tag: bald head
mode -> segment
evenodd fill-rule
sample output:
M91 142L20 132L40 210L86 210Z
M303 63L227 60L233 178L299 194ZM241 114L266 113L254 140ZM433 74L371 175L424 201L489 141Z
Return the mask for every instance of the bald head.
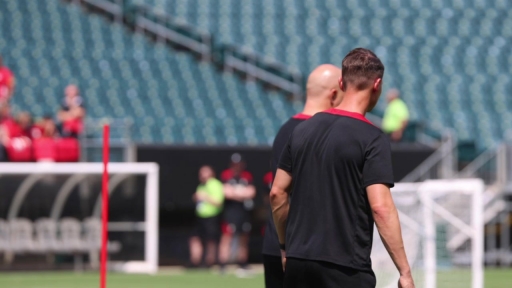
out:
M322 64L313 70L310 74L308 78L307 85L307 98L313 98L318 97L333 89L338 89L338 80L341 75L341 69L333 65L329 64Z
M307 95L306 104L303 113L305 114L312 115L336 106L341 102L343 92L339 88L338 82L341 75L341 69L331 64L322 64L313 70L308 77L307 86Z

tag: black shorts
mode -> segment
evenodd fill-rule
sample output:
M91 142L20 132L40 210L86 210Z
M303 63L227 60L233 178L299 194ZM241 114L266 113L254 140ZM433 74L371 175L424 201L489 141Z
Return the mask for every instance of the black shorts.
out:
M268 255L263 255L264 272L265 280L265 288L283 288L284 282L284 273L282 265L281 257L274 256Z
M376 279L375 274L371 271L362 271L326 262L308 260L292 258L287 259L284 283L284 288L332 288L372 288L376 287Z
M223 233L233 235L237 235L243 233L248 233L252 230L252 226L250 220L250 213L247 211L225 211L224 217L223 230L222 228Z
M197 219L195 235L199 237L204 241L210 241L214 240L214 241L218 240L220 233L220 221L218 216L213 216L215 217L202 218L198 217Z

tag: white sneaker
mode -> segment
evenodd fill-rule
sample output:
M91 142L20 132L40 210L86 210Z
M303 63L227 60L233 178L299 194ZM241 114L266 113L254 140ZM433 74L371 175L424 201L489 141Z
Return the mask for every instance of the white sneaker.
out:
M251 270L248 269L238 268L235 272L236 277L241 278L252 278L254 276Z

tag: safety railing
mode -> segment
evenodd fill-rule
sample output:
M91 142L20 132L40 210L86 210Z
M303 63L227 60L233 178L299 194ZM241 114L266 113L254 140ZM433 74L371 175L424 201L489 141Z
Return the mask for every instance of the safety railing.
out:
M110 127L110 138L111 162L132 162L136 161L135 145L132 139L132 132L133 122L129 119L94 119L88 118L85 123L85 132L80 136L81 150L81 161L88 162L99 162L102 158L102 153L103 141L102 136L103 126L107 123Z
M401 182L415 182L424 181L430 179L445 179L452 178L456 172L457 160L457 141L453 134L447 131L443 136L441 144L438 149L421 164L402 179Z
M258 81L271 88L283 91L297 99L303 96L304 86L302 73L293 70L279 63L269 60L255 52L241 47L224 43L214 43L213 36L209 33L200 31L194 27L185 23L177 21L169 15L162 11L155 11L152 7L126 0L69 0L74 3L79 3L90 8L95 11L105 14L111 19L124 24L136 31L143 33L159 42L163 42L168 44L191 52L197 55L204 61L210 61L226 70L241 74L249 79Z

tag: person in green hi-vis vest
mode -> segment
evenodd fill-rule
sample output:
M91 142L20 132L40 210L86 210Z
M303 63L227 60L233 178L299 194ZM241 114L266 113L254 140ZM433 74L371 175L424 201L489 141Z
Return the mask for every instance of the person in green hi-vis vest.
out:
M215 178L215 174L213 170L210 166L202 166L199 171L199 176L200 184L192 197L196 205L197 227L194 235L190 240L190 260L192 265L197 266L201 264L204 251L205 257L205 264L208 266L215 265L217 241L220 235L220 220L219 216L222 211L224 199L223 184Z
M404 101L400 97L400 92L396 89L392 89L388 91L386 98L388 102L384 115L382 123L382 128L383 132L389 136L392 141L397 142L401 141L404 132L407 126L409 119L409 111Z

